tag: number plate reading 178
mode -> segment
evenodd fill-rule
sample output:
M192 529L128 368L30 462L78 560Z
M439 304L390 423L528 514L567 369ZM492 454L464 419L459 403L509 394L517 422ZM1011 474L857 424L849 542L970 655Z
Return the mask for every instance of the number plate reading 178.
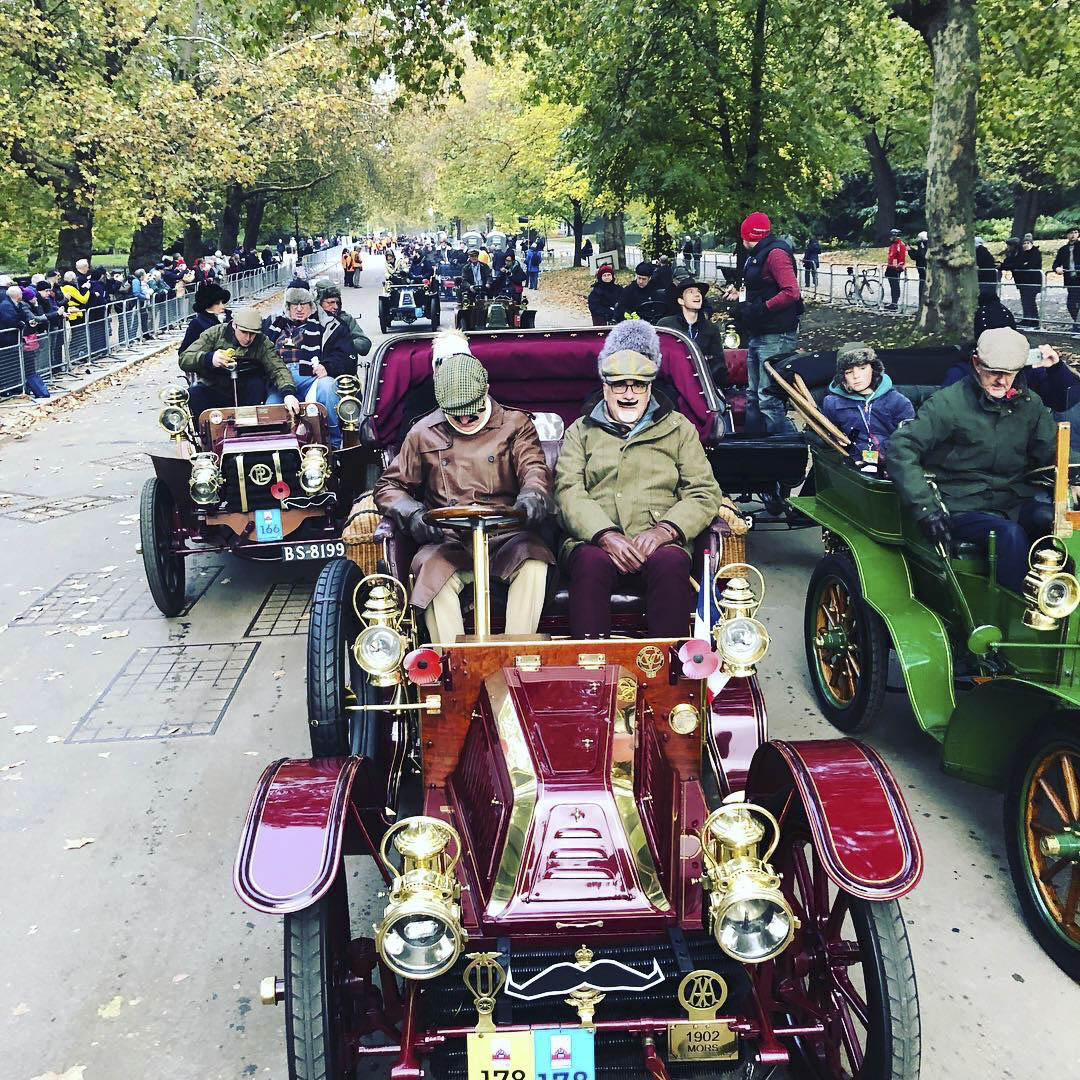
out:
M323 561L338 557L346 557L346 547L344 541L330 541L302 544L285 544L281 548L283 562L300 561Z
M727 1023L706 1020L674 1023L668 1024L668 1049L671 1060L680 1061L700 1061L733 1060L738 1059L738 1038Z
M468 1080L595 1080L595 1058L594 1033L584 1028L547 1029L501 1033L470 1033L467 1038L468 1058Z

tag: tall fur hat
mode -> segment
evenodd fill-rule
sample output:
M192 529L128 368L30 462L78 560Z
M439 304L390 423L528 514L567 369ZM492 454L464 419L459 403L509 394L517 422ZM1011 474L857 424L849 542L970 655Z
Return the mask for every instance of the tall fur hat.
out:
M598 356L598 370L601 378L607 381L630 378L642 381L652 381L658 373L661 365L661 349L658 335L654 327L644 320L632 319L617 324L608 334Z

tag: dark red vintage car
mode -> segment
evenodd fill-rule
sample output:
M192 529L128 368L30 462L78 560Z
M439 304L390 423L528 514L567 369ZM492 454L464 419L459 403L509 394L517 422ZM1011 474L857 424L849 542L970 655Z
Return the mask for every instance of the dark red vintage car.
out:
M768 649L768 631L756 617L765 582L747 563L719 565L720 530L711 530L699 554L711 585L710 639L647 639L641 595L630 588L620 602L619 637L602 641L561 638L563 595L557 588L533 641L502 637L488 587L485 535L518 521L513 512L479 506L429 511L433 522L472 534L476 580L470 637L453 643L423 642L407 601L408 546L383 523L373 538L388 573L367 575L347 560L328 563L315 590L309 639L309 714L315 758L278 760L264 772L252 801L235 867L234 887L249 906L284 917L284 975L263 980L263 1001L284 1003L290 1078L352 1078L361 1061L385 1057L394 1080L592 1080L596 1077L766 1077L775 1065L818 1080L911 1080L919 1074L920 1029L913 963L898 900L922 875L921 849L897 783L875 752L853 740L771 742L756 668ZM549 456L558 455L559 430L598 383L595 360L604 334L581 331L473 335L472 349L488 369L495 398L535 410ZM400 338L377 355L364 437L393 447L410 400L430 374L429 340ZM666 388L707 442L716 430L716 397L700 357L681 336L662 334ZM356 860L372 860L386 887L378 896ZM373 908L374 925L355 917Z
M185 558L200 553L225 551L254 560L321 561L346 554L341 532L345 517L362 488L372 452L359 445L360 385L354 376L339 379L342 449L330 449L326 411L320 403L302 403L300 414L293 418L283 404L205 410L198 418L191 417L186 388L178 385L164 389L159 423L172 439L168 449L150 454L155 473L143 486L140 508L141 548L149 589L159 609L167 616L179 615L186 603Z

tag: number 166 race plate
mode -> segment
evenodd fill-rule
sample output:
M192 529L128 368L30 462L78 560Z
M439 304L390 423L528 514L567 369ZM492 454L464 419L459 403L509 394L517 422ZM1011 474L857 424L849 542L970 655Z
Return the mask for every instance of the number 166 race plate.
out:
M594 1032L580 1028L497 1033L470 1033L467 1038L468 1058L468 1080L595 1080Z

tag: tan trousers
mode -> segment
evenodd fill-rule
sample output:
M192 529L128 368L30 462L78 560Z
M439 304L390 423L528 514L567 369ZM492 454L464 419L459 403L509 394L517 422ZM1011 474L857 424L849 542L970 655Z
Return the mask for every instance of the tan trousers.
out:
M505 633L528 636L536 633L546 593L547 564L537 559L526 559L509 579ZM465 586L473 582L472 571L456 571L424 610L424 617L431 642L452 643L465 632L459 597Z

